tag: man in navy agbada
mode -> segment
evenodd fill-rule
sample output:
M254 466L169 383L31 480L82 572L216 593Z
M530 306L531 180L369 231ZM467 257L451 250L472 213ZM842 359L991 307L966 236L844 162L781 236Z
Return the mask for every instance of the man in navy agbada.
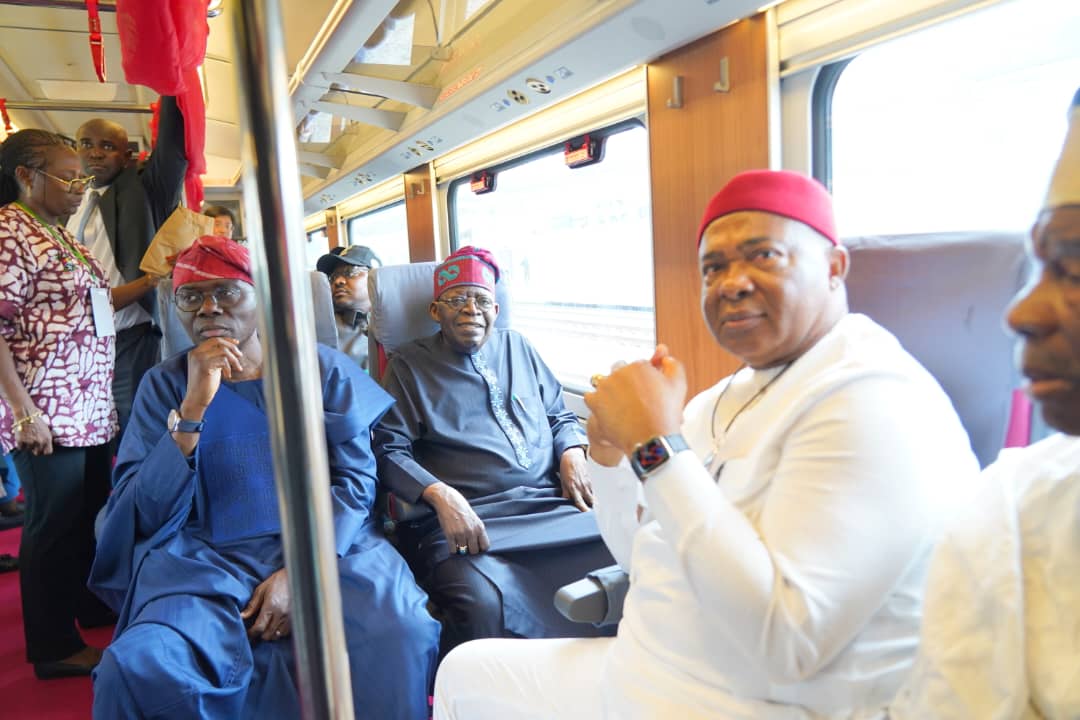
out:
M206 236L178 256L173 278L176 306L196 347L149 370L135 400L130 427L122 442L90 582L90 587L120 615L115 637L94 673L94 718L299 718L291 629L291 601L281 539L262 380L263 353L256 327L256 304L247 248L224 238ZM358 718L427 719L427 696L435 664L439 627L425 609L426 598L402 559L381 533L370 513L375 493L375 463L370 444L370 428L393 401L347 357L330 347L318 346L336 546L355 707Z

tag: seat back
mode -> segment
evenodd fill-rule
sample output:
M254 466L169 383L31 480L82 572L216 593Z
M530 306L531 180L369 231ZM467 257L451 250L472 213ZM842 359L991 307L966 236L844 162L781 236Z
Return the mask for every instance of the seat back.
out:
M368 284L371 307L369 319L369 371L376 380L381 380L389 357L399 345L436 333L440 327L430 316L428 309L432 300L434 270L438 264L432 261L374 268L368 274ZM511 315L509 297L505 281L501 280L496 286L496 299L501 309L494 325L500 328L509 328Z
M172 280L164 277L158 284L157 298L160 327L162 334L162 357L167 358L183 350L190 348L193 344L180 322L173 299ZM312 271L309 275L312 296L313 318L317 342L337 348L337 327L334 315L331 291L327 277L322 272Z
M1021 234L989 233L946 233L925 235L858 237L843 241L851 253L851 268L847 283L851 311L866 314L893 333L905 348L935 376L953 403L969 435L973 449L983 467L996 458L1009 432L1011 419L1022 424L1031 406L1013 411L1014 390L1020 385L1020 376L1014 362L1014 339L1002 323L1006 306L1027 282L1032 270Z

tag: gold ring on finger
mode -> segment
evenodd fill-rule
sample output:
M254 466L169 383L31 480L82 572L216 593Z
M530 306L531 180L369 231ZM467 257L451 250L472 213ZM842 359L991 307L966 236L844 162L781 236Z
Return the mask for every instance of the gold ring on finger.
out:
M606 376L600 373L595 373L590 378L590 383L594 388L598 387L599 382L605 378Z

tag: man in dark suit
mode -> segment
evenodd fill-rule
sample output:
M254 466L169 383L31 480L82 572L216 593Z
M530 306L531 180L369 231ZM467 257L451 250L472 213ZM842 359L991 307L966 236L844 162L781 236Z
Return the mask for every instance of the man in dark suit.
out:
M78 149L84 172L94 175L94 188L86 193L79 209L68 221L68 227L110 273L117 334L116 365L113 388L122 434L127 422L136 388L144 372L158 362L160 353L160 333L156 326L155 277L143 273L138 267L156 231L178 205L187 165L183 118L173 97L163 96L160 101L158 140L145 168L139 171L129 153L127 133L121 125L102 119L93 119L81 126L77 133Z

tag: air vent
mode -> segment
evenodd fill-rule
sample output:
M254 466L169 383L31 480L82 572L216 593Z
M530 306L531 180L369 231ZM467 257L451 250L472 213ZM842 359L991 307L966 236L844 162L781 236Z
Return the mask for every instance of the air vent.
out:
M513 101L519 104L524 105L529 103L529 98L523 93L515 89L511 89L507 91L507 96Z
M528 78L525 82L526 86L532 91L543 95L550 94L552 90L550 84L555 79L549 76L545 81L537 78Z

